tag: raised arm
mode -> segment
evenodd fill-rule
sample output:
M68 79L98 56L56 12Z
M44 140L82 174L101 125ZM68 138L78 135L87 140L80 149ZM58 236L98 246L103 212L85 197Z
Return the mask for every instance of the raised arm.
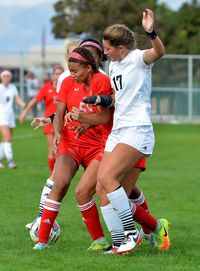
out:
M145 50L144 54L143 55L144 62L147 64L150 64L154 62L164 55L165 54L165 50L164 46L162 42L154 30L154 13L149 9L147 9L143 12L142 25L148 37L150 38L151 42L153 48Z

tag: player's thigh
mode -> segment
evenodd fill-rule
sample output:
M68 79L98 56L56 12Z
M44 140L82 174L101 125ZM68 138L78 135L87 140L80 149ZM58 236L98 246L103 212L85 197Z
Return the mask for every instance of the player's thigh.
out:
M78 169L78 167L77 163L70 155L66 154L62 154L56 158L56 162L55 162L53 175L54 183L57 186L69 186L69 185L71 181Z
M96 190L97 176L98 169L99 167L100 161L93 159L89 165L84 172L77 186L75 191L75 195L78 201L81 197L83 201L83 197L84 198L88 200L91 199Z
M1 126L0 127L0 132L2 136L2 141L11 141L12 135L12 130L9 126L3 125Z
M128 145L123 143L118 143L115 147L111 153L104 155L99 169L99 174L104 176L108 178L115 178L120 180L121 181L126 173L130 170L137 161L143 157L144 157L144 154L143 154L136 149Z

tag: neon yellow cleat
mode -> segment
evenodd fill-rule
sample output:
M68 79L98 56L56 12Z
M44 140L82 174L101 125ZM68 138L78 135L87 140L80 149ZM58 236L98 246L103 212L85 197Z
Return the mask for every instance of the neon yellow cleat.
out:
M167 219L159 219L158 221L159 223L158 228L159 229L154 232L154 244L158 249L162 251L167 250L168 250L170 246L169 229L169 223Z
M91 251L100 251L108 249L110 246L105 237L101 237L103 238L100 238L96 240L94 240L90 247L86 250Z

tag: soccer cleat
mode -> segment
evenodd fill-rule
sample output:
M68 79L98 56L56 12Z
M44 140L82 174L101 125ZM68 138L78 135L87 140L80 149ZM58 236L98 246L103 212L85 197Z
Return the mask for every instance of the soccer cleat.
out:
M26 229L30 231L35 221L35 219L33 222L29 223L27 223L25 227L26 227Z
M105 250L109 248L110 248L110 246L105 237L101 237L103 238L100 238L96 240L94 240L90 247L86 250L91 251L100 251Z
M3 163L1 161L0 163L0 169L3 169L4 167Z
M34 247L32 248L35 250L43 250L49 248L49 246L47 244L43 243L36 243Z
M137 229L134 231L127 231L126 230L124 239L121 244L117 251L117 254L128 254L132 252L135 249L136 245L140 245L142 241L142 238L138 230Z
M8 167L11 169L16 169L17 168L16 164L12 161L8 163Z
M169 230L169 223L167 219L160 219L158 220L160 229L159 229L155 232L154 233L154 243L155 247L162 251L169 249L170 245Z

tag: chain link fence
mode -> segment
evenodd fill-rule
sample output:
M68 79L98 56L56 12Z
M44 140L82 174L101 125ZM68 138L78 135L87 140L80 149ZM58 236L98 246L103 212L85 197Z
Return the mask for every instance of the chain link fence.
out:
M200 56L196 55L166 55L154 64L153 68L152 89L152 120L158 122L169 122L173 123L194 122L200 122ZM11 70L13 74L13 82L17 87L22 98L26 101L27 99L27 93L25 81L25 76L27 71L33 71L41 86L47 74L52 72L53 65L60 64L66 69L66 62L64 57L64 53L57 53L49 51L44 57L38 52L31 53L17 52L0 52L0 70L7 69ZM39 110L39 114L42 115L43 106L40 106ZM16 107L17 115L20 110Z

